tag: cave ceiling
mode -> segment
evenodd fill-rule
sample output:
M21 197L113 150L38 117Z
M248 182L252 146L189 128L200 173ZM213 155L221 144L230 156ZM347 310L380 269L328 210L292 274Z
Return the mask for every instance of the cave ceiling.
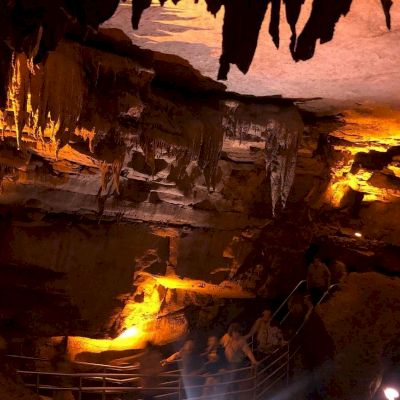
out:
M335 27L333 40L323 44L317 43L313 57L306 61L294 62L289 48L291 31L286 21L283 7L280 28L280 46L277 50L269 35L269 16L264 20L258 39L258 46L248 73L244 75L235 67L231 68L228 80L224 82L231 91L261 96L268 95L279 95L292 98L324 98L321 102L307 103L309 107L327 110L335 110L344 106L354 107L357 102L383 102L399 106L400 76L397 58L392 56L396 51L399 39L400 3L395 1L391 7L392 27L390 32L387 28L381 2L377 0L354 0L348 13L340 18ZM152 7L143 12L138 30L132 30L130 20L131 11L128 5L121 7L105 25L121 28L139 45L155 50L179 55L190 61L192 65L206 75L215 78L218 71L222 43L221 38L224 14L223 9L214 17L207 11L205 3L194 4L191 0L182 0L175 6L169 1L161 8L156 1ZM312 2L304 1L298 23L298 33L304 27L310 15Z

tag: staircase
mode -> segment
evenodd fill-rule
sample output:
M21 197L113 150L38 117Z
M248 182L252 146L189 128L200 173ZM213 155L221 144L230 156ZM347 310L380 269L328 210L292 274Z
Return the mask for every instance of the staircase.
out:
M256 367L250 366L234 370L225 371L214 375L216 382L212 387L212 393L206 396L201 395L204 385L205 376L183 375L182 370L176 369L159 374L159 383L158 387L144 389L140 387L141 375L137 366L119 367L103 364L77 362L73 363L76 369L90 368L93 372L86 372L66 373L19 369L18 372L27 387L33 389L36 393L51 396L56 391L68 391L74 393L77 400L96 399L106 400L123 398L123 394L131 394L130 398L141 399L147 390L156 393L155 399L189 400L212 399L228 399L263 400L266 396L290 384L293 360L301 349L296 340L307 321L306 317L288 343L262 359ZM271 318L275 318L294 294L303 287L305 281L300 281L276 311ZM10 359L21 361L28 360L32 362L50 362L43 359L22 356L8 355ZM319 304L327 298L338 285L332 285L321 298ZM279 322L285 321L290 313L289 310ZM68 380L68 384L62 383Z

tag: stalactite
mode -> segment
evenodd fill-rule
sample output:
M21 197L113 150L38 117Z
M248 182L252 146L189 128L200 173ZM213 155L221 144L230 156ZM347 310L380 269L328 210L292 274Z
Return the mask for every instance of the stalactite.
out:
M20 147L21 137L25 125L33 125L28 127L35 137L44 138L44 134L47 128L51 126L50 135L55 143L57 151L68 143L70 136L74 133L77 126L82 108L85 87L77 54L71 46L61 46L62 50L49 56L46 63L29 70L30 62L24 53L14 54L13 70L11 82L9 86L9 101L12 105L15 121L15 126L18 148Z
M381 3L384 11L387 28L390 30L391 28L391 19L390 10L393 4L393 1L391 0L381 0Z
M224 134L222 127L222 115L210 109L208 110L204 110L202 114L202 119L204 122L204 134L198 159L198 165L203 171L206 183L208 189L215 189L217 168L222 149Z
M270 185L272 205L272 214L275 215L284 208L294 180L298 146L299 146L303 130L303 122L296 108L294 107L277 107L269 105L255 104L241 104L233 102L227 104L225 116L223 124L226 131L227 136L239 140L261 140L265 142L265 151L266 173L270 181Z
M296 27L300 14L302 6L306 0L283 0L285 4L286 18L291 30L292 35L291 35L289 48L293 58L294 54L297 38L297 32Z
M284 209L294 180L297 157L297 152L302 132L302 127L299 123L292 131L287 124L281 122L273 123L272 132L266 138L265 153L266 171L270 178L272 209L272 213L275 217L276 213Z
M224 5L225 10L223 34L223 50L220 62L219 79L226 79L231 64L235 64L242 72L246 73L252 61L259 34L268 4L271 3L271 15L269 31L275 46L279 45L279 30L281 3L285 4L287 21L292 32L289 46L294 60L306 60L314 56L316 41L324 43L332 39L336 23L349 11L353 0L314 0L310 17L298 38L296 31L297 20L304 0L206 0L207 10L215 16ZM36 64L46 58L48 52L54 50L71 23L78 24L83 39L88 30L94 30L114 14L119 4L119 0L85 0L81 1L69 0L44 0L40 2L4 1L1 7L0 20L1 27L0 40L6 41L11 48L18 52L25 52L30 58L41 26L43 31L40 38L34 60ZM137 30L143 11L151 5L151 0L132 0L132 27ZM391 27L390 11L393 0L380 0L385 17L387 28ZM4 98L0 90L0 107L4 106ZM3 71L4 64L0 59L0 70ZM160 5L164 4L166 0L160 0ZM174 5L180 0L173 0Z
M311 14L301 34L297 37L296 27L302 6L306 0L206 0L207 10L215 16L224 5L225 11L222 38L222 54L220 58L220 66L217 79L226 80L231 64L235 64L243 73L247 73L253 59L261 27L268 6L271 2L271 14L269 26L269 32L275 46L279 47L280 36L279 32L281 8L282 1L285 5L286 11L286 18L292 33L290 40L289 47L294 60L307 60L314 55L316 44L319 39L321 44L332 40L335 27L341 16L345 16L350 9L353 0L313 0ZM150 7L151 2L147 0L132 0L132 25L134 29L138 29L140 17L144 9ZM380 0L385 15L386 23L389 30L391 26L390 10L393 0Z
M139 25L139 23L142 14L145 9L150 7L151 4L151 0L132 0L132 14L131 21L133 29L138 29Z
M29 89L29 76L30 72L28 68L28 58L23 54L15 55L13 61L13 72L10 86L9 87L9 99L12 105L15 121L16 138L17 142L17 148L20 148L21 137L23 129L27 120L27 115L28 111L27 108Z
M34 130L44 132L48 123L47 117L54 123L54 134L53 139L56 143L58 150L68 143L70 135L74 133L77 126L82 109L85 87L79 62L79 56L71 46L66 46L61 50L51 54L44 65L39 68L43 69L31 77L32 85L37 89L32 92L32 112L34 116L35 125Z

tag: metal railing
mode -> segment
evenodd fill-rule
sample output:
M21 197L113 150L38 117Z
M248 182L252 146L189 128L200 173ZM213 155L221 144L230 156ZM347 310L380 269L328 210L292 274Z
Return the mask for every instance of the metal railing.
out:
M288 369L289 355L289 347L285 346L262 359L257 368L252 366L223 371L213 375L216 381L212 386L213 393L203 396L204 380L209 376L188 374L183 374L179 371L172 373L162 373L158 376L159 384L154 387L141 387L140 382L146 375L135 373L120 372L116 373L105 372L93 373L68 373L18 370L18 374L22 377L26 386L34 390L38 393L60 391L77 392L79 400L86 393L96 393L101 395L104 400L107 394L116 393L130 393L145 394L150 391L156 393L155 398L171 398L181 400L186 398L189 392L191 400L204 398L211 399L223 396L227 397L248 394L254 399L260 399L262 395L274 385L285 378ZM58 384L53 380L69 380L68 384Z
M165 399L182 400L188 398L192 400L246 397L247 400L250 395L253 400L262 400L267 393L290 383L291 363L300 350L300 345L295 342L307 322L309 313L287 344L277 349L272 353L264 357L259 363L257 367L249 366L231 370L222 371L212 375L185 374L180 369L164 372L157 376L158 384L154 387L141 387L141 380L148 376L132 371L137 371L139 366L115 366L107 364L102 364L82 362L74 362L72 365L99 368L100 372L84 372L70 373L18 370L18 374L23 378L26 386L32 388L38 393L46 392L65 391L77 392L79 400L85 393L100 394L102 400L106 399L107 394L124 393L136 393L140 396L151 391L156 399ZM204 381L211 375L215 381L208 388L213 390L211 394L203 395ZM273 315L276 315L305 281L301 281L289 295ZM46 362L50 361L42 358L9 355L10 358ZM339 285L330 285L317 304L322 303L333 291ZM57 384L57 380L69 380L68 384Z

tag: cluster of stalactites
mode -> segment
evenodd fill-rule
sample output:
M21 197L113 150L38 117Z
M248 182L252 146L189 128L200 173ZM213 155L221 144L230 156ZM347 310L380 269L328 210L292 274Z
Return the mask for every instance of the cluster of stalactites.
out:
M6 129L15 131L18 149L20 148L23 133L30 135L33 140L44 142L49 139L55 144L55 158L57 158L59 150L68 144L73 135L80 135L84 140L88 140L89 150L94 154L96 142L95 138L101 135L100 128L88 130L80 126L80 119L87 88L84 79L80 62L80 56L76 47L60 44L59 51L50 53L45 63L34 66L24 53L13 54L12 74L8 90L8 108L1 113L2 137ZM120 150L115 156L110 148L105 159L99 158L98 163L101 174L101 183L99 193L103 195L108 189L113 193L119 193L119 176L122 168L123 158ZM107 136L113 136L113 131ZM118 147L123 147L120 143Z
M227 104L227 110L224 120L224 126L227 136L241 141L245 138L249 140L265 142L265 151L266 173L270 181L270 186L272 206L272 213L274 216L285 207L294 180L297 158L297 153L304 128L301 116L295 107L289 107L281 108L269 105L251 104L240 104L233 102Z
M286 19L292 33L289 46L290 51L294 60L307 60L313 57L317 42L324 43L329 42L333 37L336 23L349 12L353 0L314 0L310 15L301 33L297 37L297 26L304 0L206 0L208 12L216 15L223 5L225 9L222 50L218 79L226 80L231 64L236 65L242 73L247 73L253 59L258 42L260 30L269 5L271 7L269 33L276 47L279 47L280 37L280 21L282 5L285 6ZM132 25L134 29L138 28L140 18L144 10L152 5L150 0L132 0ZM393 0L380 0L383 9L387 27L390 29L391 25L390 11ZM162 6L166 0L160 0ZM176 4L180 0L172 0ZM380 14L377 18L381 18Z
M31 133L35 138L44 140L45 131L50 133L50 137L56 144L57 150L67 144L70 136L75 133L82 109L84 93L84 83L80 67L77 61L77 56L74 51L66 47L64 52L51 53L44 65L33 66L24 53L14 54L12 66L12 75L8 93L8 103L13 114L18 149L20 147L22 134L24 130Z
M185 112L177 109L161 112L155 106L145 111L139 122L139 131L138 144L144 153L146 162L154 173L155 167L155 157L174 157L177 164L185 167L194 160L203 172L208 189L215 188L216 171L222 148L224 133L222 127L221 113L203 108L202 115L196 116L189 111ZM182 172L186 168L181 168Z

